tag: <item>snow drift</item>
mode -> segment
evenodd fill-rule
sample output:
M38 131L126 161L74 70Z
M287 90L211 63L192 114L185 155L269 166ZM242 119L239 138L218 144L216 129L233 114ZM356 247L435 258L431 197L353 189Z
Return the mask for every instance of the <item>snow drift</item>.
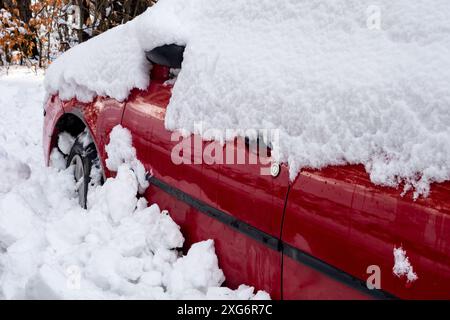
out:
M404 184L405 190L415 189L415 196L428 194L431 183L450 180L450 4L448 0L380 1L356 0L322 1L318 0L296 0L279 2L270 0L229 1L209 0L163 0L133 21L110 31L67 52L51 66L46 79L47 91L67 99L74 97L87 102L97 95L107 95L123 101L133 87L144 89L148 84L149 66L143 53L159 45L174 43L186 46L185 57L166 116L166 127L170 130L180 129L195 132L194 124L201 122L204 129L272 129L280 129L280 142L275 145L277 161L288 162L292 180L303 167L320 168L330 165L364 164L373 183L390 186Z
M89 195L89 207L87 211L78 206L75 183L70 169L66 170L65 159L57 150L52 153L53 167L45 168L42 156L42 108L43 92L40 78L25 69L13 70L7 78L0 74L0 129L0 170L5 179L0 180L0 298L13 299L176 299L267 299L269 294L244 285L234 290L220 286L224 280L224 275L219 267L213 241L209 240L194 244L184 256L177 250L183 245L184 239L178 225L155 204L149 206L146 201L137 197L138 189L146 189L145 170L136 158L129 131L119 127L114 128L108 148L108 166L119 172L115 178L107 180L105 184L92 189ZM74 139L67 134L62 134L59 144L63 151L68 151Z

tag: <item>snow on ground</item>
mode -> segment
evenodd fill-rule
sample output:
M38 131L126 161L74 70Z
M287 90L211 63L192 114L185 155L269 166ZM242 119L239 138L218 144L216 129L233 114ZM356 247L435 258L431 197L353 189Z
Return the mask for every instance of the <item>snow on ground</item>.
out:
M363 164L374 183L391 186L405 185L405 190L414 189L415 196L428 194L431 183L450 180L450 90L450 0L339 0L333 1L311 0L285 0L282 5L272 0L223 1L217 0L163 0L126 26L121 26L69 51L51 66L45 86L50 93L58 93L64 98L75 96L82 100L89 100L97 94L125 99L132 87L143 88L148 84L149 65L145 59L144 51L166 43L186 44L185 58L167 111L166 128L196 132L195 125L202 121L204 131L200 132L206 138L233 138L224 132L212 134L208 129L280 129L280 140L273 143L277 160L288 162L292 180L303 167L319 168L346 163Z
M166 212L162 212L156 204L148 205L146 201L137 197L138 189L146 189L143 167L135 158L135 150L130 146L131 138L126 130L118 127L114 131L108 151L110 158L108 165L118 171L117 178L107 180L104 186L95 188L89 195L89 209L85 210L79 207L71 171L45 167L42 153L41 134L44 91L42 83L42 74L35 75L27 69L13 68L8 76L3 69L0 75L0 187L0 297L8 299L35 298L75 299L88 298L106 299L115 298L170 299L196 298L265 299L269 296L263 292L254 293L254 289L244 285L235 290L220 287L225 277L219 268L212 239L192 245L186 256L181 256L176 249L182 246L184 239L178 227ZM53 162L64 168L63 158L53 153ZM64 136L60 142L62 149L66 148L71 139Z

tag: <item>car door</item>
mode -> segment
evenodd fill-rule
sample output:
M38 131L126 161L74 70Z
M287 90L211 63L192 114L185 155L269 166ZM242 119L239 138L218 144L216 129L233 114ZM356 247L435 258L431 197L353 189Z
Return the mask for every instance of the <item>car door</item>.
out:
M153 182L159 181L161 187L154 190L153 185L148 191L152 201L158 203L157 200L162 189L168 191L169 186L186 193L193 197L198 197L199 191L199 185L198 184L201 180L201 166L193 165L187 165L182 167L172 159L172 152L178 146L178 141L172 141L172 132L166 130L164 124L166 110L171 94L172 85L166 83L168 76L169 69L162 66L154 66L150 85L147 90L133 90L127 102L122 122L122 125L131 132L133 140L133 144L136 149L138 159L143 163L145 167L154 177ZM166 188L161 188L163 183Z
M450 299L450 205L449 201L450 191L450 183L432 184L429 196L424 198L413 199L412 191L402 196L400 190L379 187L370 182L369 178L362 167L354 167L349 175L355 187L351 212L351 231L350 235L353 264L352 272L358 276L364 275L368 266L376 266L380 272L381 288L402 299ZM393 253L394 248L402 248L417 278L409 282L406 276L396 276L393 272L395 261Z
M283 273L283 297L287 299L366 299L371 297L370 293L363 281L350 272L353 263L352 256L350 235L351 221L351 209L355 185L345 180L347 177L345 172L337 170L333 166L322 170L302 170L293 183L289 193L286 209L282 237L284 246Z
M293 184L289 194L283 231L284 253L283 275L284 297L290 299L306 298L317 299L411 298L416 299L429 298L448 299L450 290L450 207L447 200L450 193L450 184L433 185L429 198L414 201L410 195L401 196L401 191L396 189L380 187L373 184L362 166L336 166L320 170L303 170ZM404 249L418 279L410 283L405 277L398 277L392 272L395 262L393 250L400 247ZM369 289L366 280L379 288Z
M240 137L221 146L219 142L208 142L209 146L216 145L217 150L222 150L220 157L222 161L211 165L212 161L207 161L210 154L205 148L204 157L203 172L204 178L209 180L209 200L219 214L225 217L224 221L227 226L223 231L229 234L227 241L218 241L217 245L223 264L225 273L229 276L231 285L236 285L243 281L271 293L272 298L281 298L281 274L282 258L280 242L280 235L283 218L284 206L289 186L288 172L286 166L279 166L279 172L275 177L270 174L270 164L273 160L266 154L260 154L255 158L256 152ZM237 160L242 154L242 161Z
M164 78L152 77L151 84L146 91L133 91L126 105L122 124L131 131L138 158L152 175L151 184L147 191L146 196L150 203L156 203L164 210L168 210L175 222L180 225L186 240L185 249L189 248L192 243L213 238L220 266L226 275L226 284L232 288L245 283L270 292L274 298L279 298L281 293L281 254L278 249L283 207L288 184L287 171L283 170L277 179L259 176L259 166L223 165L209 165L203 162L203 150L214 142L206 142L193 135L182 140L178 134L166 130L164 124L166 110L171 94L171 85L166 85ZM182 163L173 158L174 154L184 159ZM200 142L200 148L194 148L194 141Z

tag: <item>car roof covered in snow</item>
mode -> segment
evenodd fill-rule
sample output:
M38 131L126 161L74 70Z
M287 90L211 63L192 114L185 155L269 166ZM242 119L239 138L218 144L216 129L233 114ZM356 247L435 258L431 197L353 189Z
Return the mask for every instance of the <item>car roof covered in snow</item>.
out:
M391 186L402 184L414 190L416 195L427 195L431 182L442 182L450 179L450 26L450 4L448 0L419 1L399 0L380 0L376 2L364 0L312 1L284 1L283 5L273 0L224 1L212 0L161 0L145 13L129 23L111 30L70 50L52 64L47 74L46 89L51 94L58 93L64 99L75 97L83 101L90 101L97 95L106 95L124 101L133 88L145 89L149 82L149 65L144 52L165 44L186 45L183 64L166 114L166 127L170 130L181 129L202 134L204 138L224 139L233 137L208 134L208 129L278 129L280 140L272 141L276 160L288 163L292 180L304 168L322 168L329 165L363 164L373 183ZM197 123L202 123L203 132L196 132Z

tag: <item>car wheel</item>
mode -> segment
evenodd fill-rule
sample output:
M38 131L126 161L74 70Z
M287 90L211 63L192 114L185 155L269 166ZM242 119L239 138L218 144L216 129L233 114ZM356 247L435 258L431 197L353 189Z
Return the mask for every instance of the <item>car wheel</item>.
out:
M73 167L73 172L80 206L86 209L87 207L87 197L89 188L91 184L91 174L94 168L99 168L99 161L96 149L95 144L91 142L85 147L83 141L87 141L84 136L88 133L83 132L75 141L67 159L66 168Z

